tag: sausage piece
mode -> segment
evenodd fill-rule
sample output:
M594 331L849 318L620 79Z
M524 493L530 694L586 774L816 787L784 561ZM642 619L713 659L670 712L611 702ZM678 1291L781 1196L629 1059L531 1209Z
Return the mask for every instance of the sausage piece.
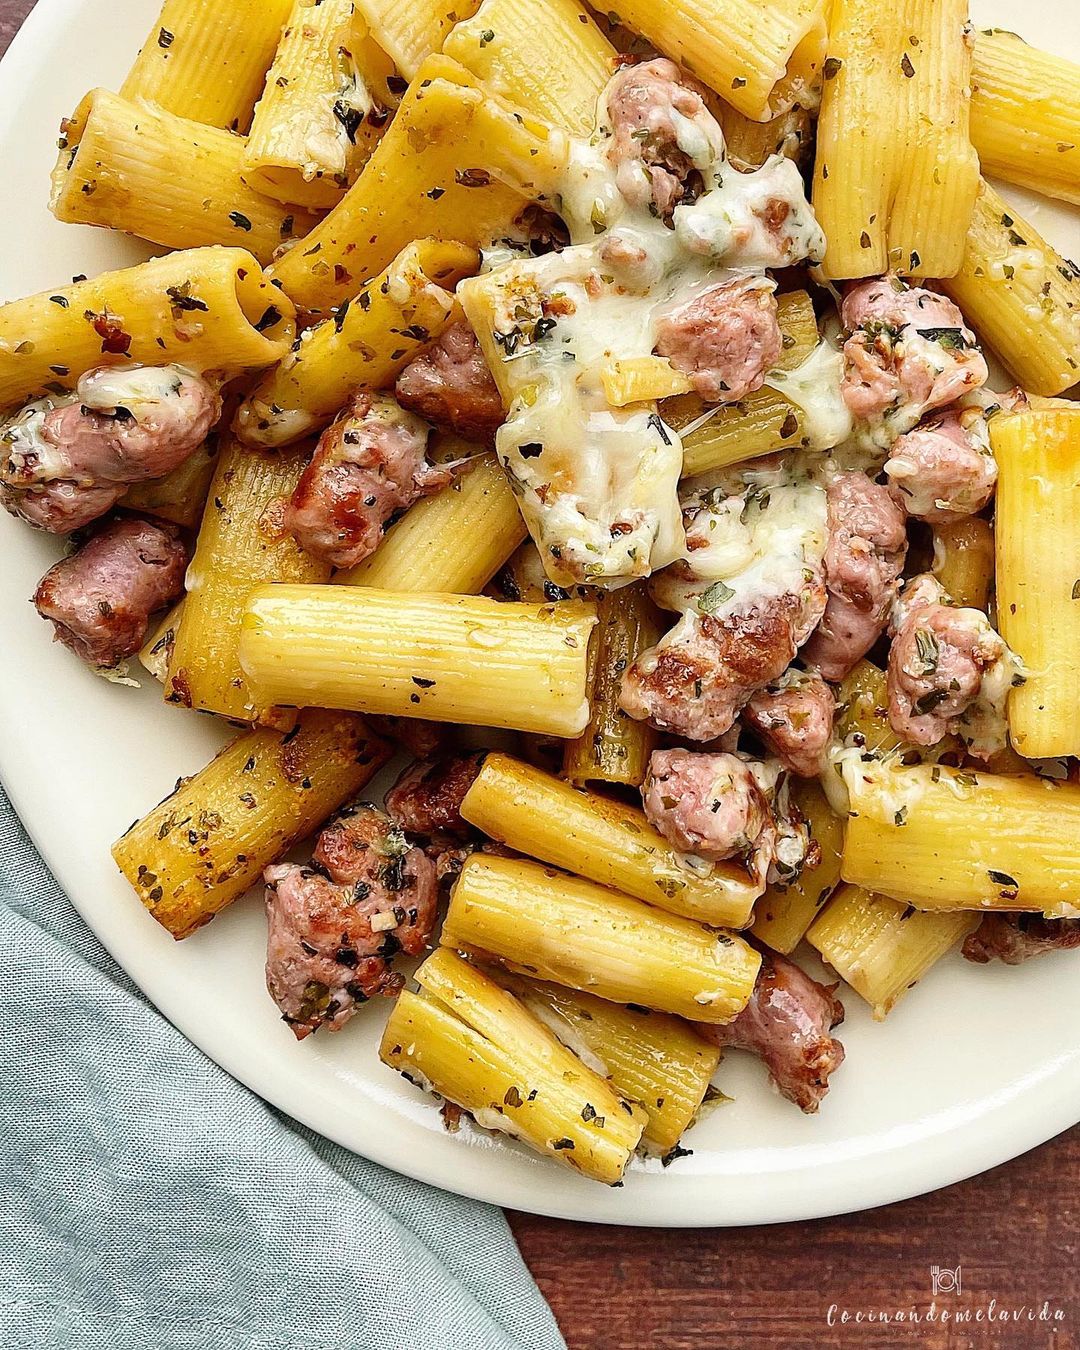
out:
M734 1021L724 1026L698 1026L701 1033L721 1046L749 1050L762 1058L778 1091L807 1114L816 1113L829 1088L830 1076L844 1060L844 1046L829 1033L844 1020L844 1010L832 987L819 984L794 963L777 953L762 949L762 964L750 1001Z
M825 772L836 707L835 697L829 687L817 673L791 670L779 681L754 694L744 710L744 719L761 737L790 773L810 779Z
M449 472L430 466L425 457L429 428L418 418L402 409L392 398L362 389L342 416L324 432L286 510L285 527L309 554L336 568L353 568L378 548L386 524L395 513L411 505L422 495L450 482Z
M982 965L997 959L1008 965L1018 965L1032 958L1052 952L1080 947L1080 919L1048 919L1041 914L1031 913L986 914L977 929L965 939L962 950L965 959Z
M378 994L394 994L404 981L390 966L396 952L419 956L429 942L436 915L437 887L434 864L420 849L410 846L401 831L379 810L365 803L346 809L319 837L311 866L273 865L264 872L268 935L266 974L268 990L299 1041L324 1025L339 1031L368 999Z
M398 377L395 392L400 405L428 421L453 432L467 440L490 443L505 417L502 399L471 327L464 321L447 328L438 341L410 363Z
M820 625L802 652L807 665L833 683L842 679L872 647L886 626L890 607L898 592L900 575L907 552L906 517L896 490L876 484L864 473L854 471L838 473L828 486L829 540L823 560L829 599Z
M131 484L165 476L189 458L201 445L221 415L221 397L209 383L174 366L158 367L103 367L83 374L73 395L31 403L0 426L0 438L7 452L0 464L0 499L10 512L51 533L67 533L84 528L114 507Z
M782 337L778 322L776 299L771 289L754 279L733 281L712 287L661 318L656 329L656 352L670 360L674 368L688 376L696 393L710 403L736 402L761 387L766 373L776 365L782 350Z
M473 830L460 814L461 805L482 767L487 752L481 751L475 753L419 762L410 765L385 797L386 809L398 826L409 833L421 835L450 834L459 838L469 838Z
M985 419L978 409L947 411L925 420L895 441L884 467L887 476L903 495L904 505L909 515L930 523L951 523L981 511L993 494L997 478L997 465L990 449Z
M56 639L94 668L109 669L137 653L146 640L151 616L176 601L182 595L189 551L172 527L133 517L115 520L98 531L85 545L50 569L39 584L33 600L40 615L54 624Z

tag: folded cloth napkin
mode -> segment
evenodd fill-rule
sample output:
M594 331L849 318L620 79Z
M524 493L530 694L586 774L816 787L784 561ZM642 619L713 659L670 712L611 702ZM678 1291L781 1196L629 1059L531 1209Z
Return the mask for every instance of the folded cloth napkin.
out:
M263 1103L193 1047L144 999L82 923L30 844L6 798L0 791L0 1125L4 1153L0 1181L0 1345L6 1350L443 1350L566 1350L499 1211L391 1174L317 1136Z

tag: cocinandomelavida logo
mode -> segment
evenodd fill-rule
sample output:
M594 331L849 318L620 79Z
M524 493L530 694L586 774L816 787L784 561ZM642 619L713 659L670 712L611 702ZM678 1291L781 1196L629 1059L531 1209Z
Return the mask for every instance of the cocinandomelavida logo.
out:
M850 1307L837 1303L830 1304L825 1314L828 1326L870 1324L878 1326L943 1325L953 1324L1016 1325L1059 1325L1066 1321L1066 1312L1051 1298L1028 1304L1004 1304L996 1298L977 1295L964 1299L963 1294L963 1273L961 1264L951 1267L935 1264L929 1267L930 1302L887 1308Z

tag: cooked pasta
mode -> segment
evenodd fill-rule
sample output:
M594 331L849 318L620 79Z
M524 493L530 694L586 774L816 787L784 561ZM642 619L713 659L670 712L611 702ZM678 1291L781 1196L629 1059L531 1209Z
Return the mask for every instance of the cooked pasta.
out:
M373 37L380 47L389 54L405 79L412 80L429 57L440 52L455 23L469 18L478 8L480 0L456 0L449 6L442 0L411 0L407 5L398 0L356 0L357 8L369 25Z
M671 913L716 926L741 927L748 923L759 888L743 866L733 863L691 866L651 826L642 811L596 794L586 793L532 766L498 753L489 755L461 804L461 816L490 837L510 848L632 896Z
M1080 406L1068 405L1059 411L1036 411L998 416L991 421L991 438L1000 471L996 518L998 610L1002 633L1026 665L1027 681L1012 692L1008 712L1010 737L1015 748L1027 758L1080 754L1080 711L1077 658L1080 647Z
M0 407L10 406L55 386L72 389L81 375L91 368L124 360L155 364L178 361L190 370L214 372L228 378L272 364L284 354L295 336L295 311L287 298L270 285L255 259L244 250L218 247L180 252L0 306Z
M761 959L743 940L658 910L613 891L530 862L475 855L466 863L452 895L441 939L446 946L489 954L515 971L583 991L614 1002L638 1004L701 1022L729 1022L747 1004Z
M808 781L792 786L792 801L809 825L811 841L817 845L819 852L816 860L802 867L796 877L785 884L777 882L771 885L755 905L751 931L754 937L774 950L786 955L795 949L832 894L839 880L844 838L844 825L830 805L822 789L816 782Z
M60 221L118 229L158 244L180 249L221 244L242 246L268 265L278 247L311 231L318 217L256 192L243 180L244 142L231 133L121 98L102 89L90 92L62 128L59 157L53 175L51 209Z
M391 753L389 746L371 734L361 719L343 713L304 712L296 726L285 734L267 729L253 730L235 740L193 778L182 780L172 794L115 843L112 856L154 918L176 938L185 938L248 890L266 868L369 782Z
M978 160L969 138L970 48L965 38L967 0L911 0L885 7L871 0L837 0L833 10L819 124L813 202L829 244L822 273L833 279L873 276L892 268L913 276L950 277L960 271L964 242L978 185Z
M247 130L293 0L234 0L225 8L213 0L166 0L159 15L120 91L122 98L153 103L178 116L241 133Z

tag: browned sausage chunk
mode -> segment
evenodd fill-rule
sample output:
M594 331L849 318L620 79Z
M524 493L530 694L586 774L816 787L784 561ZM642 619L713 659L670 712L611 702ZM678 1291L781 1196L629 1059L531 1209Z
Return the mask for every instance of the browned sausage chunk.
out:
M437 342L408 365L398 378L395 390L398 402L404 407L437 426L445 428L468 440L486 443L492 441L505 416L501 397L471 327L464 321L448 328Z
M781 681L758 692L751 698L744 711L745 721L755 729L786 769L801 777L816 777L825 771L827 750L831 739L836 705L834 696L828 685L817 674L791 670Z
M890 607L899 590L899 578L907 552L906 519L897 491L874 483L866 474L852 471L838 474L828 486L829 541L824 561L828 601L822 622L804 649L804 660L832 682L841 680L869 650L885 628Z
M658 216L668 221L679 202L695 200L700 191L699 167L682 147L687 138L680 135L680 124L692 122L718 161L723 157L723 136L699 93L671 61L660 58L622 69L609 85L607 96L608 113L613 134L607 156L617 169L619 189L630 204L640 207L650 203Z
M450 834L462 838L468 838L472 829L460 814L461 804L481 769L487 752L481 752L416 763L409 767L386 796L386 809L400 828L410 833L421 835Z
M74 394L32 403L0 425L0 440L6 451L0 466L0 499L10 512L51 533L68 533L84 527L111 509L131 484L165 476L191 456L204 441L221 414L221 397L205 380L174 367L105 367L83 375Z
M1042 914L1019 913L1015 914L989 914L984 916L977 930L965 940L962 951L967 960L982 964L998 959L1009 965L1018 965L1029 959L1052 952L1080 947L1080 919L1047 919Z
M33 600L39 613L54 624L56 638L94 668L111 668L138 652L146 638L151 616L181 597L189 552L173 528L134 517L116 520L106 525L75 553L55 565L40 582Z
M918 427L895 440L884 472L902 494L908 515L933 523L954 522L980 511L992 496L997 478L997 466L990 449L985 420L979 410L949 411L924 420Z
M724 1026L699 1026L700 1032L723 1046L749 1050L761 1057L780 1093L807 1113L816 1113L829 1087L830 1076L844 1060L844 1046L829 1033L843 1021L844 1009L831 988L816 982L799 967L779 954L763 950L761 968L749 1003L734 1021Z
M389 397L361 390L345 413L323 434L286 511L285 525L309 554L338 569L355 566L376 550L388 521L396 513L450 480L447 472L430 466L425 457L429 428Z
M339 1031L374 994L397 992L404 980L390 966L396 952L418 956L428 943L436 915L437 889L434 865L420 849L410 846L401 831L377 808L363 803L349 808L320 835L311 867L282 864L265 869L268 936L266 975L268 990L299 1041L323 1025Z
M707 402L731 403L760 388L767 372L775 366L783 347L773 290L754 281L737 280L710 288L662 318L657 327L656 351L670 360L674 368L688 376L695 391Z

